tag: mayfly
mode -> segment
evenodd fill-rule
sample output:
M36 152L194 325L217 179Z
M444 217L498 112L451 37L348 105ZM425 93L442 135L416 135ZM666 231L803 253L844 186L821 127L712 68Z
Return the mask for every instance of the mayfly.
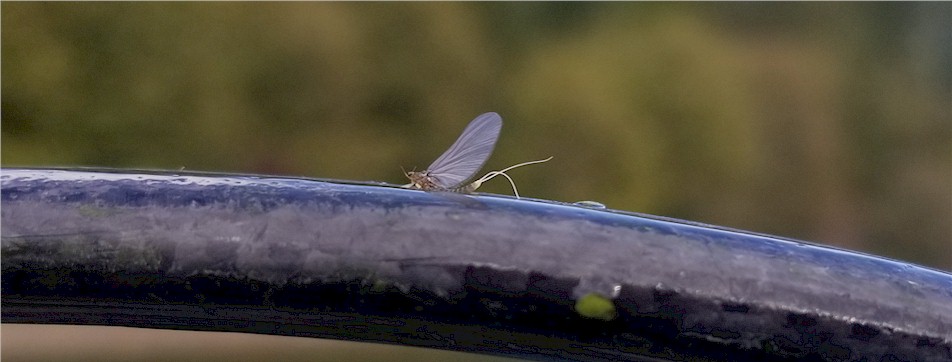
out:
M501 131L502 119L497 113L489 112L478 116L472 120L452 146L431 164L426 170L418 172L411 171L405 173L412 183L403 186L429 191L446 191L468 193L475 191L483 183L497 176L502 175L509 181L517 199L519 195L513 180L505 172L518 167L549 161L552 157L546 159L526 162L514 165L499 171L492 171L470 183L466 184L482 167L491 155Z

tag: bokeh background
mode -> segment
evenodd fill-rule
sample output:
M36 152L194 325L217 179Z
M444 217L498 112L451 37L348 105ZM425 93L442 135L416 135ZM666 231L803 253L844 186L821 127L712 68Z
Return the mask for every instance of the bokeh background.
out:
M525 196L565 201L595 200L614 208L686 219L808 240L952 271L952 3L134 3L2 3L2 134L2 166L86 166L238 172L406 183L400 167L423 169L452 143L471 118L491 110L504 116L504 131L486 170L554 155L552 162L511 172ZM277 345L283 359L313 360L330 354L324 345L292 346L296 339L268 340L258 345L236 334L218 334L184 357L179 352L199 333L161 331L141 338L139 331L6 325L3 355L20 360L48 360L49 354L71 360L256 359ZM484 185L483 191L509 194L508 185L500 179ZM407 360L446 360L446 355L425 358L405 352L383 354ZM380 360L381 354L365 357L348 351L350 360Z
M473 116L492 110L504 116L504 131L486 170L554 155L554 160L511 172L525 196L565 201L594 200L613 208L674 217L785 236L887 256L946 270L952 269L952 18L951 3L310 3L2 3L2 166L87 166L239 172L406 183L400 167L423 169L450 145ZM509 185L501 179L485 185L482 191L509 194Z

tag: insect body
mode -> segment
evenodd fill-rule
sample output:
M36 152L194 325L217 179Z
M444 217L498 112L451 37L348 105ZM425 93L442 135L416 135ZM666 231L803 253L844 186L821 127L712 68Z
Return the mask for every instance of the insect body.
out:
M519 197L513 181L505 172L514 168L530 164L545 162L551 159L532 161L515 165L500 171L492 171L471 183L467 183L482 167L491 155L499 136L502 125L502 119L497 113L489 112L478 116L465 128L463 132L453 145L431 164L426 170L419 172L406 172L406 176L410 179L411 183L404 186L429 191L446 191L467 193L475 191L482 183L499 175L506 177L512 186L516 197Z

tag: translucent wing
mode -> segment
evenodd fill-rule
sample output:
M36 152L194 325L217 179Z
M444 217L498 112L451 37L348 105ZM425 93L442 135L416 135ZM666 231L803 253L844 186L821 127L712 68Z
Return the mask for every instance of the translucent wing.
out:
M438 186L448 189L457 188L470 179L479 171L491 155L501 130L502 120L498 113L490 112L478 116L465 128L463 132L453 145L428 167L429 174Z

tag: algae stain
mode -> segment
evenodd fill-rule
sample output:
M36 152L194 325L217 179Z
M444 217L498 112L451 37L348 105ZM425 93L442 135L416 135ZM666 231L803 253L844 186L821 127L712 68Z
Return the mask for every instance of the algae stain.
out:
M617 315L617 310L611 299L596 293L589 293L582 297L576 302L575 307L576 312L583 317L608 321L613 320Z
M107 208L90 205L83 205L78 208L78 213L82 216L90 218L99 218L112 216L118 214L120 211L113 208Z

